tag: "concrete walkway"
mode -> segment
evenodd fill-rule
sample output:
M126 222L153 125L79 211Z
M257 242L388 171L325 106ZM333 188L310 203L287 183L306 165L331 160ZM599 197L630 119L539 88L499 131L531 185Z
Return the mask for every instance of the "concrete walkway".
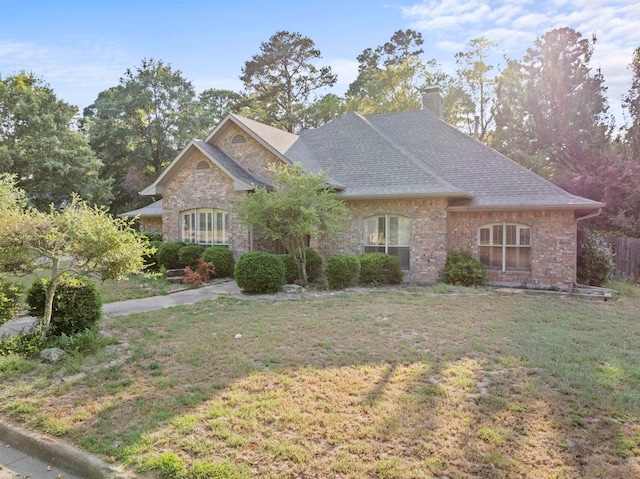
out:
M117 468L56 439L33 433L25 429L8 424L0 420L0 479L112 479L129 477ZM226 280L195 289L187 289L161 296L103 304L103 315L108 316L122 316L195 303L199 301L214 299L220 296L238 295L242 294L235 281ZM26 316L0 326L0 337L4 334L14 336L31 330L39 319Z

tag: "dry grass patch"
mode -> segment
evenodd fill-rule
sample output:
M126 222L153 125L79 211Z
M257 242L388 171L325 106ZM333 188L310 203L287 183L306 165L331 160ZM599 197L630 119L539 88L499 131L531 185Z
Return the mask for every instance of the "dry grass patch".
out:
M552 478L639 477L640 423L640 330L637 297L602 303L558 297L538 297L458 290L458 294L435 294L429 288L389 291L378 290L293 301L219 299L187 307L106 320L102 327L129 344L129 359L124 365L89 373L69 387L62 382L63 371L50 372L50 382L38 380L39 370L16 376L4 375L9 387L0 391L0 409L32 427L53 427L68 440L152 476L184 478L231 477L427 478L432 477ZM35 409L21 411L20 402Z

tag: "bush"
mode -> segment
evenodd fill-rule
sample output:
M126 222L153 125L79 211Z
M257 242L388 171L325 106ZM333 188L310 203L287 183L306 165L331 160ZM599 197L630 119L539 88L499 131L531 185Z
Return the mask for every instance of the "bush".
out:
M239 287L246 292L263 293L271 293L280 291L285 282L285 267L279 256L263 252L255 251L243 254L239 259L235 266L234 273L234 277Z
M204 261L202 258L197 258L197 266L194 270L189 266L185 266L185 274L182 283L185 284L190 284L195 287L199 287L204 283L208 282L215 273L215 267L212 263Z
M21 286L17 284L4 279L0 277L0 324L16 319L17 316L20 311L20 298L22 291Z
M179 268L188 266L194 269L198 267L198 259L201 258L203 252L205 248L203 246L195 244L189 244L184 246L178 250L178 260L180 264Z
M446 262L443 273L443 281L448 284L464 286L478 286L483 284L487 281L488 277L484 266L479 259L467 251L461 250L456 250L448 253Z
M375 286L378 285L397 284L401 283L403 278L403 273L401 267L400 258L384 253L365 253L359 256L361 265L360 274L360 280L362 284Z
M577 279L580 284L595 286L603 286L612 276L613 269L615 265L614 260L614 253L611 247L604 237L599 232L586 232L587 241L581 245L582 253L578 258L577 267Z
M53 337L63 334L70 336L95 326L102 316L102 301L98 290L94 282L87 278L80 277L64 276L56 289L54 297L51 323L46 335ZM42 280L35 280L27 294L27 301L31 314L42 317L44 313L45 303L45 285L49 282L49 277Z
M179 251L184 245L184 243L178 242L163 242L158 248L156 255L157 261L160 267L164 267L166 269L177 269L183 267L179 259Z
M235 261L232 251L228 248L221 246L213 246L205 249L202 255L202 259L205 261L213 264L215 268L215 274L211 277L218 278L234 277L233 276Z
M318 251L311 247L305 247L306 261L306 267L307 279L310 283L315 281L322 275L322 258ZM301 280L295 258L300 258L301 250L297 248L295 257L291 254L282 254L280 257L284 263L286 271L286 280L288 284L293 284Z
M328 258L325 271L329 288L334 289L341 289L349 286L358 275L361 267L358 256L351 254L335 254Z
M145 268L148 271L159 271L160 267L158 256L158 252L160 247L163 243L160 241L156 241L154 240L149 243L154 249L155 247L155 252L152 253L143 257Z
M162 242L163 238L163 233L161 232L140 232L141 235L146 237L149 241L149 242L153 242L157 241L158 242Z

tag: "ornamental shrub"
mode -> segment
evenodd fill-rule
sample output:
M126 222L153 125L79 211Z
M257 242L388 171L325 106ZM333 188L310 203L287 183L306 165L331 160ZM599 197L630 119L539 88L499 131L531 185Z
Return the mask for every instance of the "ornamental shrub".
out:
M235 265L235 260L232 252L229 248L221 246L213 246L205 249L202 255L202 259L206 262L212 263L215 268L215 274L211 277L218 278L233 277L233 273Z
M0 278L0 324L16 319L20 310L20 298L22 291L21 286L10 281Z
M375 286L377 285L398 284L402 282L403 274L401 267L400 258L395 256L379 252L373 253L364 253L359 256L361 265L360 274L360 280L362 284Z
M467 251L461 250L455 250L448 253L446 263L443 272L443 281L448 284L464 286L478 286L483 284L487 281L488 276L484 267L480 260Z
M69 336L94 327L102 316L102 301L98 290L94 282L88 278L65 275L62 279L55 292L53 304L52 317L47 336L53 337L65 334ZM45 306L45 287L51 279L45 278L41 280L35 280L27 293L27 302L31 315L43 317Z
M586 233L587 240L581 246L581 254L578 258L577 267L577 279L580 284L595 286L603 286L612 276L613 269L615 265L614 260L614 253L610 245L606 240L603 235L597 232L590 231Z
M151 247L155 249L155 252L144 256L143 257L145 268L148 271L159 271L160 267L158 256L157 257L160 246L163 244L162 241L156 241L154 240L149 243Z
M189 244L182 247L178 250L178 260L180 264L180 267L184 267L188 266L193 269L196 269L198 266L198 259L202 257L202 254L205 248L201 245L195 244Z
M286 284L294 284L295 281L299 279L298 269L296 263L292 254L280 254L279 256L285 267L285 276Z
M280 257L276 255L258 251L254 251L243 254L239 259L235 266L234 273L234 277L239 287L245 292L260 293L272 293L280 291L285 282L285 267Z
M318 251L311 247L305 247L306 259L306 267L307 279L309 283L316 281L322 275L322 257ZM295 259L300 257L301 253L301 249L296 249L296 257L291 254L285 254L279 255L284 263L286 271L286 278L287 284L294 284L297 280L301 281L297 266Z
M358 256L351 254L335 254L328 258L325 270L327 282L330 289L342 289L349 286L358 276L361 266Z
M184 243L178 242L163 242L158 248L156 256L159 267L163 267L166 269L176 269L181 268L185 265L181 265L179 258L179 251L184 245Z
M161 232L155 232L149 231L151 232L141 232L140 234L143 236L147 237L147 239L151 242L155 241L162 242L163 238L163 233Z

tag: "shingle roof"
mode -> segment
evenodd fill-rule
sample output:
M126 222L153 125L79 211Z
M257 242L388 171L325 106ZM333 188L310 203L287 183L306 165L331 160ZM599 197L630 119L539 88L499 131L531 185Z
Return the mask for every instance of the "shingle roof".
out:
M141 208L127 212L116 215L122 217L133 217L137 216L144 217L149 217L162 216L163 210L162 204L162 200L159 200L151 204Z
M258 186L266 187L270 184L263 178L250 172L244 168L237 162L217 147L201 140L194 140L194 143L219 164L224 169L236 179L243 181L248 184Z

